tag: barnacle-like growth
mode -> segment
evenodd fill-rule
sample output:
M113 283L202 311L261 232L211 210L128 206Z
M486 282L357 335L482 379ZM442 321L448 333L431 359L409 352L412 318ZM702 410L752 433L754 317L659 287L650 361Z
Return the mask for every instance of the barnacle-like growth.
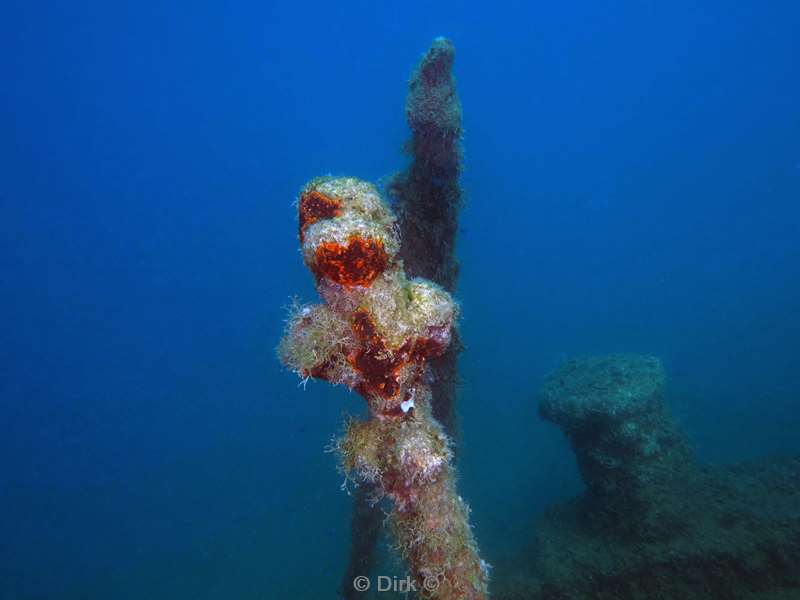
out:
M348 322L326 305L302 305L295 303L290 309L288 328L293 332L293 336L282 339L278 349L279 358L284 365L290 368L303 378L324 378L336 384L350 385L356 377L343 351L352 334Z
M479 600L487 597L488 566L480 560L468 521L468 508L455 491L450 440L430 412L431 392L424 380L428 361L442 355L450 344L458 311L452 296L439 286L423 279L408 280L397 256L400 248L394 215L371 184L352 178L323 178L314 180L302 190L298 204L303 258L316 279L319 292L326 304L294 307L278 351L281 362L304 378L322 379L357 390L367 401L371 417L368 421L351 420L336 445L344 468L359 480L375 484L378 494L389 498L393 503L392 522L399 549L408 562L423 597L447 600Z

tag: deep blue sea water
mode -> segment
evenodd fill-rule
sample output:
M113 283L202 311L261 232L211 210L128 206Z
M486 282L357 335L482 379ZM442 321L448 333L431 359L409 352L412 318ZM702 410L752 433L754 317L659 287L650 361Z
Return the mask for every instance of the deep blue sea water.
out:
M289 297L317 298L298 251L293 201L300 187L313 176L332 173L379 181L404 166L404 100L409 73L434 36L445 35L456 43L458 84L465 116L465 205L457 251L463 266L457 295L463 310L460 490L469 503L484 556L501 570L526 546L535 514L581 490L573 457L559 431L536 416L536 392L543 376L571 356L622 351L656 354L667 365L673 410L703 460L722 463L776 453L800 453L800 36L800 6L795 2L521 2L167 3L145 2L11 2L0 8L0 311L0 598L333 599L347 558L350 504L333 456L322 451L346 414L361 412L359 396L315 381L304 391L274 358Z

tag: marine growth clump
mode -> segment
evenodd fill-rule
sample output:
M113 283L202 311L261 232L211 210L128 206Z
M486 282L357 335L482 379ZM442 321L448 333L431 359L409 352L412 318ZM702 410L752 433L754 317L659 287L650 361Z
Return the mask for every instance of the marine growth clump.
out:
M459 309L449 293L432 282L420 278L408 279L398 256L401 245L395 217L373 185L354 178L325 178L314 179L299 194L299 233L304 261L315 277L323 304L294 306L278 350L281 361L304 379L322 379L356 390L366 399L371 417L366 421L352 419L347 423L344 434L336 443L344 469L358 481L373 483L379 495L392 501L390 520L399 551L407 561L422 597L446 600L479 600L487 597L488 567L480 558L468 520L468 507L456 492L450 440L431 414L427 362L445 353L452 336Z

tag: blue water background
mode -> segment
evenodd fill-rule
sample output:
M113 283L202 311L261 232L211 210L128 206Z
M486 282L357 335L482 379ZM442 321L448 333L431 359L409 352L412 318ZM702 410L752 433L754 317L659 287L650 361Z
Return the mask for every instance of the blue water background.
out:
M318 174L349 174L377 181L403 166L405 79L433 37L444 34L456 41L458 82L465 113L466 203L459 240L463 318L461 490L472 506L476 532L487 560L508 571L530 542L532 520L545 506L581 490L571 454L558 431L537 419L535 396L541 378L568 357L614 351L656 353L667 365L673 410L704 461L722 462L798 451L800 364L800 77L800 6L795 2L515 2L187 3L9 2L0 11L0 265L2 272L0 360L0 598L332 598L346 561L350 504L326 445L346 414L364 410L357 395L313 381L304 392L273 357L289 296L317 297L298 251L293 201L301 184Z

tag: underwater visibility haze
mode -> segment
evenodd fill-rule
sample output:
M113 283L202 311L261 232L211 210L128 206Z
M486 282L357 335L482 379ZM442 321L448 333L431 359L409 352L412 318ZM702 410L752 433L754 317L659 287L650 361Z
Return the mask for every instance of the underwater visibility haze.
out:
M3 272L0 409L0 599L289 599L800 598L800 5L793 2L514 2L108 3L12 3L0 9L0 263Z

